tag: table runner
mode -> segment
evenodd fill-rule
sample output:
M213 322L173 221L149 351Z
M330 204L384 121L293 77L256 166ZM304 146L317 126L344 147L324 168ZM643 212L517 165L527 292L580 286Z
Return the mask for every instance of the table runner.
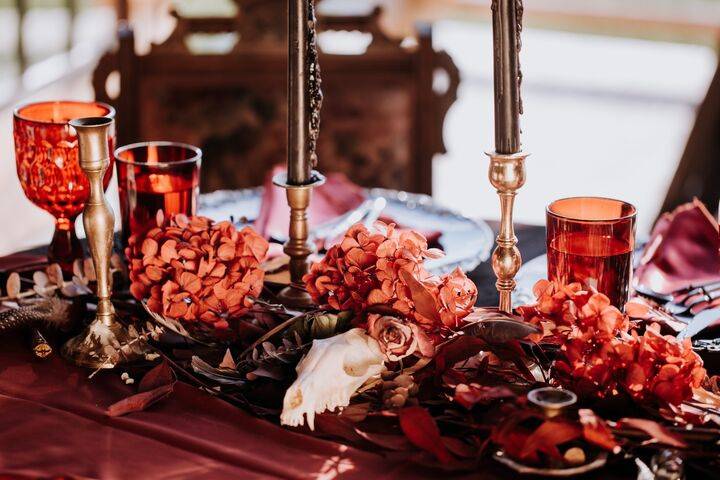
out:
M87 379L87 371L69 365L56 356L47 361L37 360L23 346L23 340L18 336L0 352L0 474L13 474L36 478L67 476L72 478L217 479L237 478L248 479L320 479L345 478L349 479L432 478L438 474L408 463L402 463L337 443L288 431L265 420L253 417L240 409L182 382L178 382L172 396L147 410L123 417L112 418L105 415L105 407L133 392L133 388L118 381L118 373L102 372L91 380ZM475 473L452 478L475 478Z

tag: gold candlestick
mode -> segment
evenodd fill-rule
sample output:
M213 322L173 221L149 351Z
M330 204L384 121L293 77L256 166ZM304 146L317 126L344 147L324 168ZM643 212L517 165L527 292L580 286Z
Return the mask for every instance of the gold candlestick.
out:
M127 343L130 339L127 331L115 318L114 308L110 300L111 292L110 260L112 252L114 225L114 215L104 195L103 178L109 165L108 132L114 120L104 117L90 117L69 121L70 125L77 131L80 165L88 178L90 189L90 194L83 211L83 222L97 280L97 305L96 318L82 333L66 342L62 349L63 355L76 364L92 368L112 368L117 361L109 361L120 346Z
M487 152L490 159L489 176L490 182L496 189L500 199L501 211L501 219L499 232L496 240L497 246L493 252L491 261L493 270L497 278L496 287L499 293L499 309L510 314L512 307L511 295L516 285L514 278L522 264L522 258L517 246L517 238L514 233L513 218L513 208L514 200L517 190L522 187L525 181L525 169L524 162L528 154L521 152L513 154L502 154L495 152Z
M322 185L325 181L325 177L313 170L311 174L312 183L301 185L295 185L288 183L287 175L283 173L276 175L273 180L274 184L286 189L287 200L290 207L290 214L289 237L284 246L284 251L290 258L289 268L291 280L291 284L278 294L279 301L284 305L297 308L305 308L313 305L312 299L304 287L302 278L308 269L307 257L314 251L313 247L308 241L308 226L307 209L310 203L313 188Z

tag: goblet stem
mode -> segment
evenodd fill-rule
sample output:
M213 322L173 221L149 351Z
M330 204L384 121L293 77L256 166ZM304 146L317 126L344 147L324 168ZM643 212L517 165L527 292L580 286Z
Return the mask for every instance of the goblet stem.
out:
M75 233L74 219L62 218L58 218L56 221L54 234L48 249L47 257L49 263L58 263L64 272L72 272L74 259L75 260L83 257L83 251L82 246Z

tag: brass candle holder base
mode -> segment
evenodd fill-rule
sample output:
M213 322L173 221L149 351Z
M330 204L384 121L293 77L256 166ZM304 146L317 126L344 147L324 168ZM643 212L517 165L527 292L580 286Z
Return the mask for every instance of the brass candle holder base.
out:
M311 174L311 180L308 184L296 185L288 183L287 174L283 173L276 175L273 179L274 184L285 189L290 210L289 238L284 247L284 251L290 258L289 267L291 283L278 294L278 299L283 305L294 308L308 308L313 306L313 301L303 285L302 278L308 270L307 259L314 249L308 242L308 230L307 209L310 203L312 189L325 183L325 177L318 172L313 170Z
M115 367L118 363L123 363L133 359L128 355L117 354L119 349L122 345L130 344L138 339L131 337L126 327L114 319L114 312L108 319L99 316L78 335L67 341L63 346L61 352L63 357L79 366L95 369ZM132 352L139 351L142 345L133 346Z
M499 293L499 307L502 312L510 313L512 309L512 293L516 285L514 278L522 264L522 258L517 246L517 238L514 233L513 218L514 199L517 192L525 183L525 168L524 161L529 154L522 152L510 154L504 154L496 152L485 153L490 157L489 176L490 182L496 189L500 199L501 209L501 217L499 233L496 239L497 246L493 252L491 261L493 270L497 278L496 287Z

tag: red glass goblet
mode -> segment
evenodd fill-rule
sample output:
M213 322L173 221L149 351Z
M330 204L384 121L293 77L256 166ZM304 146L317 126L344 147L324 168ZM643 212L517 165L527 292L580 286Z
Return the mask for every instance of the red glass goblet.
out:
M547 230L548 278L564 284L578 282L588 285L607 295L614 306L622 309L628 298L632 272L632 253L634 248L636 208L632 205L619 200L594 197L578 197L558 200L547 206Z
M82 247L75 234L74 221L82 211L89 195L89 183L79 164L76 132L67 123L73 119L83 117L114 117L115 111L111 106L96 102L60 101L49 101L29 104L17 108L14 112L14 137L17 174L26 197L36 205L52 214L56 219L55 231L48 249L48 261L59 263L64 270L71 271L73 261L83 256ZM112 175L112 167L108 169L103 181L106 189ZM115 141L114 129L109 136L109 151L112 152Z
M151 141L132 144L118 148L115 152L122 225L122 238L125 246L131 235L141 235L156 225L156 218L158 211L162 211L164 216L175 214L195 215L198 199L202 154L200 149L189 144L161 141Z

